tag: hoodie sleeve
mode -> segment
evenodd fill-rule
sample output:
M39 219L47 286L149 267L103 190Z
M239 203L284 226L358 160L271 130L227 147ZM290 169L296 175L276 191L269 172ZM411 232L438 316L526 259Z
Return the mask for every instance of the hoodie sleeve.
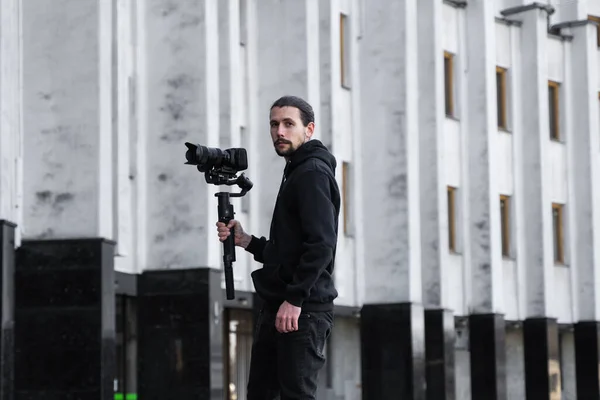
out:
M251 240L245 250L250 253L254 256L254 260L260 263L265 263L265 250L270 246L270 242L264 237L259 238L253 235L252 234Z
M326 174L315 170L310 170L298 177L296 194L298 202L298 208L302 233L302 254L291 283L287 285L286 296L286 301L296 306L301 307L303 303L309 296L311 290L319 277L332 261L335 247L337 243L336 222L336 211L332 199L329 178Z

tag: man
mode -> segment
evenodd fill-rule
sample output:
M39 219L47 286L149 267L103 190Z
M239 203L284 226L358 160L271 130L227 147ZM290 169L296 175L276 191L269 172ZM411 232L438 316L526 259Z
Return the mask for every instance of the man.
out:
M222 223L217 223L219 239L224 242L233 227L235 244L249 252L264 266L251 274L257 294L265 301L258 318L252 352L248 386L248 400L271 400L281 396L281 400L310 400L316 398L318 375L325 362L324 346L333 326L333 302L338 294L332 278L337 238L340 195L335 177L336 159L319 140L311 139L315 130L314 114L311 106L302 99L292 96L285 96L274 102L270 111L270 131L276 153L285 158L286 164L272 219L269 239L246 234L238 221L232 220L227 227Z

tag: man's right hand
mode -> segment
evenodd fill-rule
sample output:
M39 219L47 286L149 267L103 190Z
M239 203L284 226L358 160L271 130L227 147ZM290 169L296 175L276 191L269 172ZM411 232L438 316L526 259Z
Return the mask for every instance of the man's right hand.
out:
M231 220L227 226L221 222L216 223L218 233L219 241L224 242L231 233L232 228L234 232L234 241L235 245L241 247L245 249L251 241L251 235L245 233L239 221L235 220Z

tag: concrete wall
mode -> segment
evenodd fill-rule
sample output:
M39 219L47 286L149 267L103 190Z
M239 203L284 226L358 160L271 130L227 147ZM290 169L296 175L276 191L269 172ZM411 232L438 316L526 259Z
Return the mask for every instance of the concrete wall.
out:
M497 181L496 193L514 197L520 185L525 184L519 176L519 169L515 167L521 157L525 157L513 139L524 134L520 116L537 112L527 104L523 104L519 98L521 71L530 67L521 58L521 26L501 21L489 20L489 24L494 24L496 65L508 69L507 95L509 109L507 130L499 130L494 140L495 165L494 170ZM574 114L574 102L578 95L570 91L570 78L578 55L571 40L547 34L544 38L547 57L542 67L545 72L544 79L561 83L560 104L560 128L564 138L572 137ZM535 290L535 284L525 282L523 271L518 255L524 239L520 227L528 217L517 210L511 216L514 257L502 259L503 303L500 307L508 319L520 319L524 317L525 292ZM574 191L575 177L569 173L570 156L568 139L553 141L546 136L543 179L548 191L548 201L545 212L550 212L550 202L565 204L568 210ZM546 267L552 271L552 295L549 301L549 313L559 318L560 322L573 322L578 312L574 300L573 263L571 247L573 243L569 230L573 223L568 216L565 222L565 249L567 255L565 265L555 265L551 259ZM467 12L468 8L457 8L445 3L443 12L444 18L443 50L457 55L455 68L456 106L459 110L465 105L461 104L465 87L461 80L470 79L464 63L468 63L464 50L466 46L465 37L460 33L471 28L465 25L461 15ZM445 149L446 181L449 186L457 187L460 194L465 178L465 160L460 145L460 137L465 134L463 128L465 122L459 117L445 119ZM468 313L467 297L471 290L468 282L461 278L465 273L463 232L459 231L459 250L454 254L446 254L452 289L449 302L457 313ZM498 13L509 5L519 5L509 0L496 3ZM591 120L598 120L597 107L592 112ZM493 245L500 246L499 240L495 240Z
M0 143L0 218L16 223L21 223L23 216L23 158L22 127L21 92L21 65L20 61L22 51L20 39L21 23L21 5L19 0L1 0L0 5ZM17 243L20 239L20 232L17 232Z
M240 220L249 232L266 235L283 164L273 151L267 131L268 105L286 92L304 96L313 102L317 117L317 137L325 142L338 158L338 180L343 187L342 164L348 163L347 202L348 223L340 227L337 276L341 305L358 306L375 287L365 283L371 279L384 280L391 270L375 271L383 253L373 236L383 222L366 224L376 218L374 202L386 202L385 190L379 194L375 180L386 176L389 166L379 165L381 150L392 143L376 136L380 130L364 106L370 91L369 63L373 50L363 36L365 24L375 23L358 0L266 4L254 1L222 3L207 0L191 8L157 0L147 3L118 1L101 6L92 1L70 6L59 17L41 3L27 2L21 11L25 22L22 50L6 46L2 60L23 51L23 114L36 114L20 123L21 109L7 100L19 97L17 66L3 68L2 171L1 215L12 220L23 221L18 232L29 238L52 238L101 235L118 242L117 269L136 273L148 268L177 268L200 264L220 268L221 245L215 240L216 199L212 196L218 188L206 185L201 174L181 164L185 140L220 147L244 146L249 152L250 167L246 173L256 185L244 200L233 200ZM439 202L439 238L444 287L442 303L459 315L468 315L478 294L473 276L471 209L467 137L474 113L469 108L469 82L475 82L469 71L469 10L444 3L440 6L439 50L454 54L455 117L440 120L440 185L457 187L457 251L446 250L447 213ZM497 9L486 18L492 50L489 69L499 66L507 69L508 128L489 137L493 152L489 171L494 183L490 204L501 194L515 199L511 231L514 254L494 266L496 308L512 320L526 317L527 301L524 295L538 284L527 281L520 256L526 239L521 228L526 221L519 190L525 183L518 166L526 157L517 139L524 135L523 116L538 112L521 100L522 72L529 68L523 57L522 22L503 21ZM546 264L547 287L553 290L547 309L562 322L573 322L578 313L576 258L589 257L575 254L574 212L570 204L580 196L575 174L577 154L568 141L577 126L577 101L583 101L570 85L576 63L587 53L575 40L548 34L543 37L546 59L540 64L545 79L561 83L561 141L544 140L543 180L548 202L565 204L565 265ZM252 290L249 274L257 265L240 250L235 281L240 289ZM340 44L340 13L348 16L346 59L348 83L341 83ZM33 27L43 25L58 31L71 46L62 46ZM19 35L4 11L3 38ZM385 83L393 75L392 66L374 65ZM84 35L68 35L64 22L72 17L80 24L67 27L80 30ZM598 125L598 108L589 106L589 130ZM588 81L600 88L597 69L591 68ZM490 230L492 249L500 245L500 233ZM495 117L495 94L489 93L490 116ZM598 175L597 156L585 159L595 164L589 174ZM294 42L294 50L283 56L280 47ZM597 185L593 185L590 200L598 197ZM428 196L429 186L423 186L420 196ZM596 54L590 54L588 62L598 62ZM283 15L298 20L290 25ZM599 223L595 212L591 229ZM280 27L265 22L278 19ZM596 134L588 139L596 144Z
M507 398L512 399L525 399L525 383L523 377L525 375L524 354L523 331L517 327L508 327L506 334L506 365L507 387Z
M275 99L284 94L302 95L314 105L317 121L316 135L337 155L339 187L346 187L347 225L341 223L336 271L340 305L360 306L366 301L415 301L450 309L458 316L478 311L503 313L509 321L544 315L568 324L583 319L600 319L600 169L599 60L594 26L562 27L559 34L548 34L543 10L506 16L505 10L530 3L523 0L472 1L465 9L445 1L366 6L365 0L302 0L291 2L268 0L173 2L164 0L99 2L94 0L62 1L49 7L47 0L0 0L0 218L18 223L17 238L103 237L117 241L116 269L134 274L148 269L202 266L221 268L221 247L215 233L217 187L206 185L202 175L184 163L185 141L217 147L246 147L250 164L246 173L255 185L244 200L233 200L239 218L248 232L266 236L284 161L274 153L268 130L268 108ZM600 14L598 1L541 1L556 8L549 21L554 25ZM556 266L553 259L551 203L565 205L565 264ZM495 66L507 68L508 128L496 129ZM547 80L560 82L560 142L548 138ZM454 54L454 117L443 116L443 51ZM511 197L511 256L500 257L499 195ZM445 186L457 188L457 249L449 252ZM235 271L237 289L252 290L249 273L259 266L240 249ZM340 14L347 15L345 82L341 83ZM336 377L336 397L353 385L353 369ZM467 362L458 350L458 370L469 370ZM364 37L367 26L378 26L377 37ZM358 356L349 344L341 345L349 359ZM518 338L509 335L509 348L519 349ZM352 333L342 333L344 342L358 342ZM348 182L343 185L343 163L349 166ZM429 25L433 36L421 40ZM461 394L469 382L458 381Z

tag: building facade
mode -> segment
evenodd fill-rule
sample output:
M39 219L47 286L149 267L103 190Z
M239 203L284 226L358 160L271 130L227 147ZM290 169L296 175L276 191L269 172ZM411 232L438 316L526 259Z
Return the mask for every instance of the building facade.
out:
M254 295L250 273L259 266L240 248L234 267L236 299L225 299L221 244L216 240L217 192L238 189L208 184L195 168L185 165L185 141L218 148L245 147L250 165L245 173L255 185L245 197L232 199L237 217L249 233L266 235L284 164L274 151L268 132L268 106L285 93L303 97L315 107L317 138L330 148L338 160L337 177L343 195L335 276L338 292L335 328L328 345L319 400L394 399L596 399L600 397L600 8L598 0L380 0L0 0L0 259L2 271L1 399L25 399L53 392L60 398L119 399L244 399L254 320L261 301Z

